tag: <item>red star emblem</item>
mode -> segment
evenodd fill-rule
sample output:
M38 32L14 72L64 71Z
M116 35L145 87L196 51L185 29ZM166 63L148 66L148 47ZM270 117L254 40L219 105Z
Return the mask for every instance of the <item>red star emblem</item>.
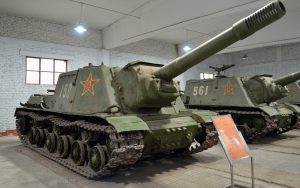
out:
M83 86L83 90L81 96L85 95L88 92L92 94L93 96L94 94L94 88L95 84L100 80L94 80L92 76L92 73L90 72L88 77L87 80L82 81L80 82Z
M224 85L224 93L225 95L229 95L233 93L234 89L234 85L228 82L228 83Z
M288 93L290 93L290 94L295 92L296 88L292 86L287 86Z

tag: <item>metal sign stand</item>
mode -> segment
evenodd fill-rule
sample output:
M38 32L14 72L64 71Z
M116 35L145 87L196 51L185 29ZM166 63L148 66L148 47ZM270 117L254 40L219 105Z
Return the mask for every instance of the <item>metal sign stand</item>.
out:
M215 127L219 135L219 139L223 149L229 162L230 166L231 181L231 185L225 187L231 188L238 187L242 188L246 186L239 185L234 183L234 163L247 158L250 158L251 162L251 178L252 188L254 188L254 171L253 158L250 154L250 151L248 146L245 141L244 137L242 135L238 130L237 127L232 118L231 115L218 115L220 116L216 116L212 117L212 120Z
M234 181L234 175L233 168L233 164L230 163L230 167L231 179L231 185L226 186L226 188L234 188L235 186L240 187L244 187L238 184L235 184ZM253 158L252 156L250 157L251 163L251 180L252 186L250 187L254 188L254 173L253 162Z
M238 187L243 188L246 187L238 184L236 184L234 182L234 171L233 166L234 162L230 159L227 151L225 148L225 146L222 140L222 138L221 140L219 136L219 139L221 143L223 149L229 162L230 166L231 182L231 184L227 186L224 187L227 188L233 188ZM252 188L256 187L254 185L254 172L253 157L251 156L249 156L251 163L251 184L252 184L251 188ZM242 138L243 138L240 132L239 133Z

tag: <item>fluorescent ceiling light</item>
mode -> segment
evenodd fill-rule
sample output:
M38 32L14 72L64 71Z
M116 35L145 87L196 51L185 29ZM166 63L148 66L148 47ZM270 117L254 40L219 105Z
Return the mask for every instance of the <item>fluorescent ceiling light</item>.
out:
M87 31L88 30L81 25L79 25L73 29L79 33L83 33Z
M183 48L184 51L186 52L190 50L192 50L190 49L192 48L187 45L186 44Z

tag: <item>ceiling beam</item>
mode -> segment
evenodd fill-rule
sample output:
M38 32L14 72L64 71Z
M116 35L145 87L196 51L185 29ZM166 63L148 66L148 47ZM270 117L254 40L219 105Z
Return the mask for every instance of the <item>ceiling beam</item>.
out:
M68 0L75 3L78 3L79 5L83 5L92 7L103 10L113 13L124 16L127 16L135 18L140 19L140 17L130 14L126 13L111 9L103 7L89 3L85 2L81 0Z
M185 7L186 2L177 0L176 2L163 0L153 0L145 6L140 9L134 11L132 14L139 15L141 19L134 19L130 17L125 17L116 22L103 30L103 46L105 49L109 49L124 45L141 40L145 39L150 38L160 33L169 31L180 28L183 28L201 21L204 20L233 13L233 12L247 10L260 7L266 4L269 0L250 0L245 3L245 1L237 3L236 1L231 1L226 2L226 3L222 1L222 5L217 5L219 9L215 10L215 11L203 14L204 13L193 11L193 13L187 11L183 11L181 7ZM171 10L168 16L165 12L161 11L160 7L170 7L167 9ZM211 1L209 1L210 7L219 3ZM176 16L176 14L180 14L180 17Z

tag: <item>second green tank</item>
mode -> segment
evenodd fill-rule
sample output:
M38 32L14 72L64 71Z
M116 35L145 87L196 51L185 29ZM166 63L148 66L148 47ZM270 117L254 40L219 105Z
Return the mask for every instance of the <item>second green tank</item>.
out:
M293 74L274 80L271 75L258 75L250 78L244 77L228 77L220 75L220 72L232 67L227 65L220 68L213 67L218 73L215 79L199 80L189 80L186 85L185 92L182 98L185 104L188 108L197 108L213 110L221 114L231 114L239 129L242 133L246 140L251 141L256 138L264 136L268 134L279 134L287 131L295 127L299 124L299 115L300 109L298 106L287 103L279 103L275 101L287 96L288 92L285 86L290 83L294 82L300 78L300 72Z

